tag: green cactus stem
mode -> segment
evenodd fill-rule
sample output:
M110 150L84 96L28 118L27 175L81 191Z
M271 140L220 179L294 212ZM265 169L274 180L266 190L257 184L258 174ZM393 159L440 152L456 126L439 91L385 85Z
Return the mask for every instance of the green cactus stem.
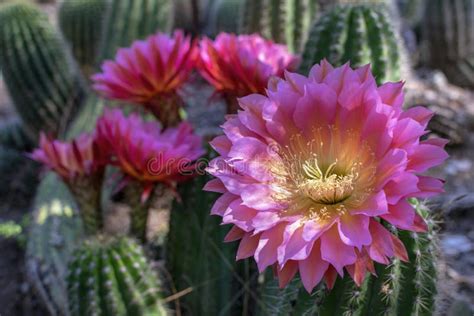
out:
M102 36L103 39L98 62L100 63L105 59L109 59L114 57L118 48L123 47L128 47L132 41L143 38L158 31L168 31L171 25L171 21L172 1L166 0L113 0L105 18L105 23Z
M0 124L0 146L19 151L29 151L34 148L35 141L33 136L28 134L25 130L23 122L16 118L14 119L5 121Z
M93 73L100 43L102 39L101 36L102 27L104 23L104 18L107 11L107 6L109 2L105 0L78 0L70 1L66 0L61 3L58 14L58 20L59 26L63 35L70 47L73 55L77 61L83 74L87 79Z
M286 44L291 52L296 52L300 51L308 33L310 27L318 12L317 0L246 0L242 3L240 32L249 34L252 33L258 33L276 42Z
M59 34L48 21L47 16L31 5L24 2L2 4L0 11L0 65L7 87L16 109L29 133L36 135L42 130L55 134L63 132L77 110L80 106L84 93L84 86L75 64Z
M124 237L113 239L109 237L99 236L92 239L85 241L81 247L75 251L68 269L67 284L70 307L69 311L72 316L102 315L106 316L151 315L166 315L166 311L161 300L160 289L160 282L148 263L141 247L131 239Z
M356 67L370 63L378 84L388 81L396 81L400 80L401 49L398 37L389 19L386 6L379 4L370 5L348 5L338 6L327 12L312 26L309 37L304 50L300 72L306 74L312 66L325 58L335 66L341 65L347 62Z

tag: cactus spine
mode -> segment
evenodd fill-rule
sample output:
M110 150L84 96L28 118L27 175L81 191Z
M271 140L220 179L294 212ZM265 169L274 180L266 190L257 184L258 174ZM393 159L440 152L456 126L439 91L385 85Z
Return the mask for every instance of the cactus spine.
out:
M394 30L387 15L387 11L385 5L350 5L338 6L323 15L312 27L303 54L303 59L300 69L301 73L307 73L312 65L325 58L333 65L340 65L350 61L352 66L360 66L370 63L375 77L378 83L400 80L400 53L401 49Z
M106 0L81 0L67 1L62 1L58 14L59 26L62 33L70 46L73 55L80 66L83 74L87 79L91 75L94 68L99 46L101 39L101 33L103 22L107 9L107 4Z
M167 31L171 25L171 17L172 2L168 0L114 0L111 4L106 17L102 37L103 39L98 62L100 62L105 59L113 58L118 48L128 46L133 41L147 36L157 31Z
M467 87L474 87L474 0L454 0L450 1L436 0L427 1L425 13L423 21L423 29L425 52L429 66L440 69L445 73L449 80L456 84Z
M260 315L315 315L322 316L355 315L432 315L434 305L436 274L435 268L437 251L436 244L436 230L434 222L425 206L417 201L413 201L418 213L424 217L429 228L427 233L413 233L405 231L398 231L391 226L392 233L397 233L405 245L409 256L409 262L402 262L396 259L389 266L375 265L377 276L367 275L361 287L357 287L349 276L338 278L333 289L328 292L322 283L310 295L303 289L299 280L295 279L284 289L278 289L278 282L271 275L267 274L263 285L260 310Z
M29 4L21 3L5 4L0 11L0 63L7 87L19 114L29 130L34 133L44 130L54 133L64 130L65 126L79 106L84 93L82 83L70 56L64 48L64 44L59 35L48 21L46 16Z
M315 17L317 12L317 0L244 0L241 12L241 33L259 33L268 38L280 43L286 44L292 52L299 52L306 37L311 24Z
M73 255L72 260L69 266L67 281L71 316L88 315L120 316L131 315L167 315L161 300L159 290L160 285L158 279L147 262L141 247L133 241L124 237L110 240L100 236L95 239L86 241Z

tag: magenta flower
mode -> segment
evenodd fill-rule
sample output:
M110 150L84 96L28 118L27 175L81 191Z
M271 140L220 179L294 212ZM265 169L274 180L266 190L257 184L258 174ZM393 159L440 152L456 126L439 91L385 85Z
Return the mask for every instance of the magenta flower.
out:
M163 33L158 33L149 37L145 40L135 41L130 48L123 48L119 49L114 61L106 61L102 66L102 72L93 76L94 89L107 98L143 105L159 119L165 126L176 125L179 120L179 112L182 102L177 92L188 78L194 67L198 56L196 46L189 36L185 36L182 31L175 31L174 35L170 37Z
M149 192L154 183L163 183L172 187L176 182L187 180L195 168L193 162L204 154L201 137L194 134L191 126L185 122L180 123L178 127L161 130L155 122L145 122L136 114L131 114L126 118L120 110L109 110L98 120L97 127L98 141L101 147L108 148L111 153L110 162L119 167L128 178L138 181L143 185L145 192Z
M107 149L98 146L94 135L88 134L83 134L70 142L64 142L57 140L50 140L42 133L40 136L40 145L38 149L34 150L30 157L35 160L43 164L60 176L73 195L78 205L87 231L94 232L102 226L101 203L101 190L107 153Z
M253 93L264 93L269 79L273 76L282 77L285 69L293 70L296 67L299 59L290 53L284 45L276 44L257 35L243 35L237 36L232 34L220 33L213 42L205 37L201 42L201 54L200 71L203 77L210 83L231 102L231 112L236 113L238 105L233 101L237 97L241 97Z
M236 259L254 256L260 271L271 265L275 266L282 288L298 272L307 291L311 291L323 278L331 288L338 274L342 276L346 268L357 284L361 283L367 270L373 272L373 261L386 265L393 256L407 261L406 250L401 241L387 230L379 221L385 221L400 229L419 232L426 230L426 225L407 200L412 197L425 198L443 192L442 180L422 175L428 169L443 162L448 157L443 148L446 142L440 139L420 140L433 113L422 107L402 111L403 96L402 83L386 83L378 88L368 66L353 70L347 65L335 69L325 61L313 67L308 77L287 72L284 79L269 82L267 96L255 94L239 99L242 111L229 116L223 127L224 135L216 137L211 143L220 156L211 161L207 171L217 178L206 184L206 190L223 193L212 208L211 214L222 216L223 224L233 224L226 241L241 240Z

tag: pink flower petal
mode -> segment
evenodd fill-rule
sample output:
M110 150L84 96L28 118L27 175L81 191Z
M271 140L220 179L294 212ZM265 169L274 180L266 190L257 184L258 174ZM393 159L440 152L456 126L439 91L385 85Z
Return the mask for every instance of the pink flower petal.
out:
M325 232L321 237L321 249L322 259L330 263L337 271L342 277L343 271L344 266L353 264L356 260L356 255L353 247L349 246L342 242L338 231L337 226L334 225L331 229Z
M320 245L318 243L314 245L312 250L309 256L304 260L299 261L299 266L300 276L303 284L307 292L311 293L313 289L321 280L328 268L329 264L321 258Z
M350 246L354 246L361 250L363 245L369 245L372 241L372 239L368 229L369 225L369 217L362 215L347 215L341 217L338 223L338 227L339 233L341 239L345 244Z

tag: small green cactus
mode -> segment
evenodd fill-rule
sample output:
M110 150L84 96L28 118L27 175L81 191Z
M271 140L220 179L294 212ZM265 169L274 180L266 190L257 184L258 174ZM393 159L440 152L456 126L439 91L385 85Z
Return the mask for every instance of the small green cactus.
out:
M28 134L25 130L23 123L19 119L16 118L0 123L0 146L20 151L29 151L33 148L35 143L32 136Z
M101 38L102 25L104 24L104 18L107 11L108 2L105 0L78 0L70 1L66 0L61 3L58 14L58 18L59 26L63 35L68 43L74 56L81 68L82 72L88 79L94 70Z
M338 6L327 12L312 26L309 37L304 50L300 72L306 74L311 66L325 58L334 66L350 62L352 66L360 66L370 63L378 84L388 81L400 81L401 51L400 43L388 16L387 9L383 4L362 5L348 5Z
M31 5L23 2L4 4L0 9L0 65L9 92L14 102L15 107L29 132L36 134L42 130L54 133L64 131L72 116L80 106L84 91L83 84L74 63L58 33L48 21L47 16Z
M293 279L285 289L278 289L278 283L269 272L265 276L265 281L262 286L261 303L259 307L259 315L316 315L320 316L357 315L432 315L434 307L434 300L436 293L436 257L437 253L436 228L434 222L425 206L417 201L413 201L418 213L424 217L427 222L429 228L427 233L414 233L403 231L397 232L395 228L391 227L392 233L397 233L405 245L409 258L409 262L402 262L396 258L389 266L375 265L377 276L367 275L362 285L358 288L349 276L338 278L333 289L328 291L322 283L310 294L305 291L299 279Z
M450 1L440 0L431 0L427 1L422 30L424 41L424 53L428 66L442 70L450 81L458 85L471 88L474 87L474 8L474 0L454 0Z
M157 31L168 31L171 25L171 18L172 1L166 0L114 0L111 4L106 16L102 37L103 39L98 61L99 63L106 59L114 58L117 48L129 46L132 41L143 38Z
M160 284L154 272L149 265L140 246L130 239L124 237L115 239L99 236L94 239L85 241L83 245L73 254L69 267L67 281L70 312L71 316L108 315L112 316L141 315L167 315L160 296Z
M299 52L305 40L310 27L318 11L316 0L244 0L241 12L241 24L240 33L259 33L268 38L280 43L286 44L291 52Z

